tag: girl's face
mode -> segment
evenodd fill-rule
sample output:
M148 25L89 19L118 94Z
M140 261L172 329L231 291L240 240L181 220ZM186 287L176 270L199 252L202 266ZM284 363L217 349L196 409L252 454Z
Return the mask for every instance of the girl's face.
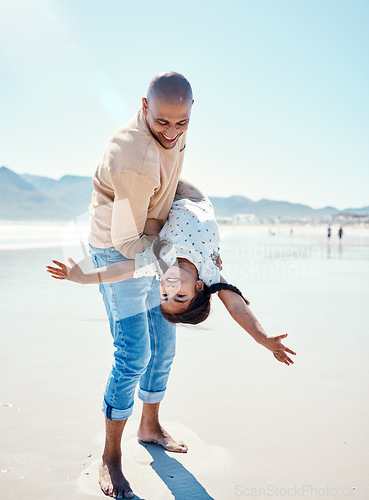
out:
M165 312L172 314L177 314L185 311L189 305L192 299L196 296L197 292L204 289L204 283L198 279L198 275L196 267L186 259L178 259L175 265L169 268L163 276L162 275L160 286L161 306Z

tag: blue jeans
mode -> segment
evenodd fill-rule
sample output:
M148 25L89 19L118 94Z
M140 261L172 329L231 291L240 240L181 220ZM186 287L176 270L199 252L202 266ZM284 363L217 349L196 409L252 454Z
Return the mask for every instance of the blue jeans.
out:
M115 348L113 365L107 384L104 396L103 412L110 420L122 420L128 418L132 413L136 386L139 381L138 398L147 403L156 403L161 401L164 396L171 366L175 353L175 345L176 333L175 326L167 322L160 313L159 281L152 277L142 277L109 284L100 284L99 289L103 297L110 324L110 328ZM127 259L113 247L104 249L89 246L96 267L103 267L110 264Z

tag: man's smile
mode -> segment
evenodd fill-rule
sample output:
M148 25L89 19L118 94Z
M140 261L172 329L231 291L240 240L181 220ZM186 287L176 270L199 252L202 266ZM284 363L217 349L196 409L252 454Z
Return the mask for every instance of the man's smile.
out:
M174 138L170 138L164 134L163 133L159 133L159 135L161 135L167 142L172 143L176 142L179 137L180 137L181 133L177 134Z

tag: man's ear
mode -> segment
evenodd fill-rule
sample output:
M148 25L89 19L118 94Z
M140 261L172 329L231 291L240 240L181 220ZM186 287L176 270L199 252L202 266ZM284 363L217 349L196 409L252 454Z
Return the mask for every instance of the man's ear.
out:
M144 116L146 117L147 115L148 105L147 98L143 97L142 100L142 111Z
M201 280L197 280L195 286L197 291L202 291L203 293L205 285L204 284Z

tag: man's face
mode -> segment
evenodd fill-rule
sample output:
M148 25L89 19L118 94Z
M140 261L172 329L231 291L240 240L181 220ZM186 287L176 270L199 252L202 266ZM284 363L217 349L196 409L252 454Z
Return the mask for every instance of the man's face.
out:
M147 124L156 140L166 149L172 149L177 143L181 135L187 130L189 122L191 111L193 101L180 102L173 104L169 104L157 98L152 98L149 102L146 98L142 98L142 108Z

